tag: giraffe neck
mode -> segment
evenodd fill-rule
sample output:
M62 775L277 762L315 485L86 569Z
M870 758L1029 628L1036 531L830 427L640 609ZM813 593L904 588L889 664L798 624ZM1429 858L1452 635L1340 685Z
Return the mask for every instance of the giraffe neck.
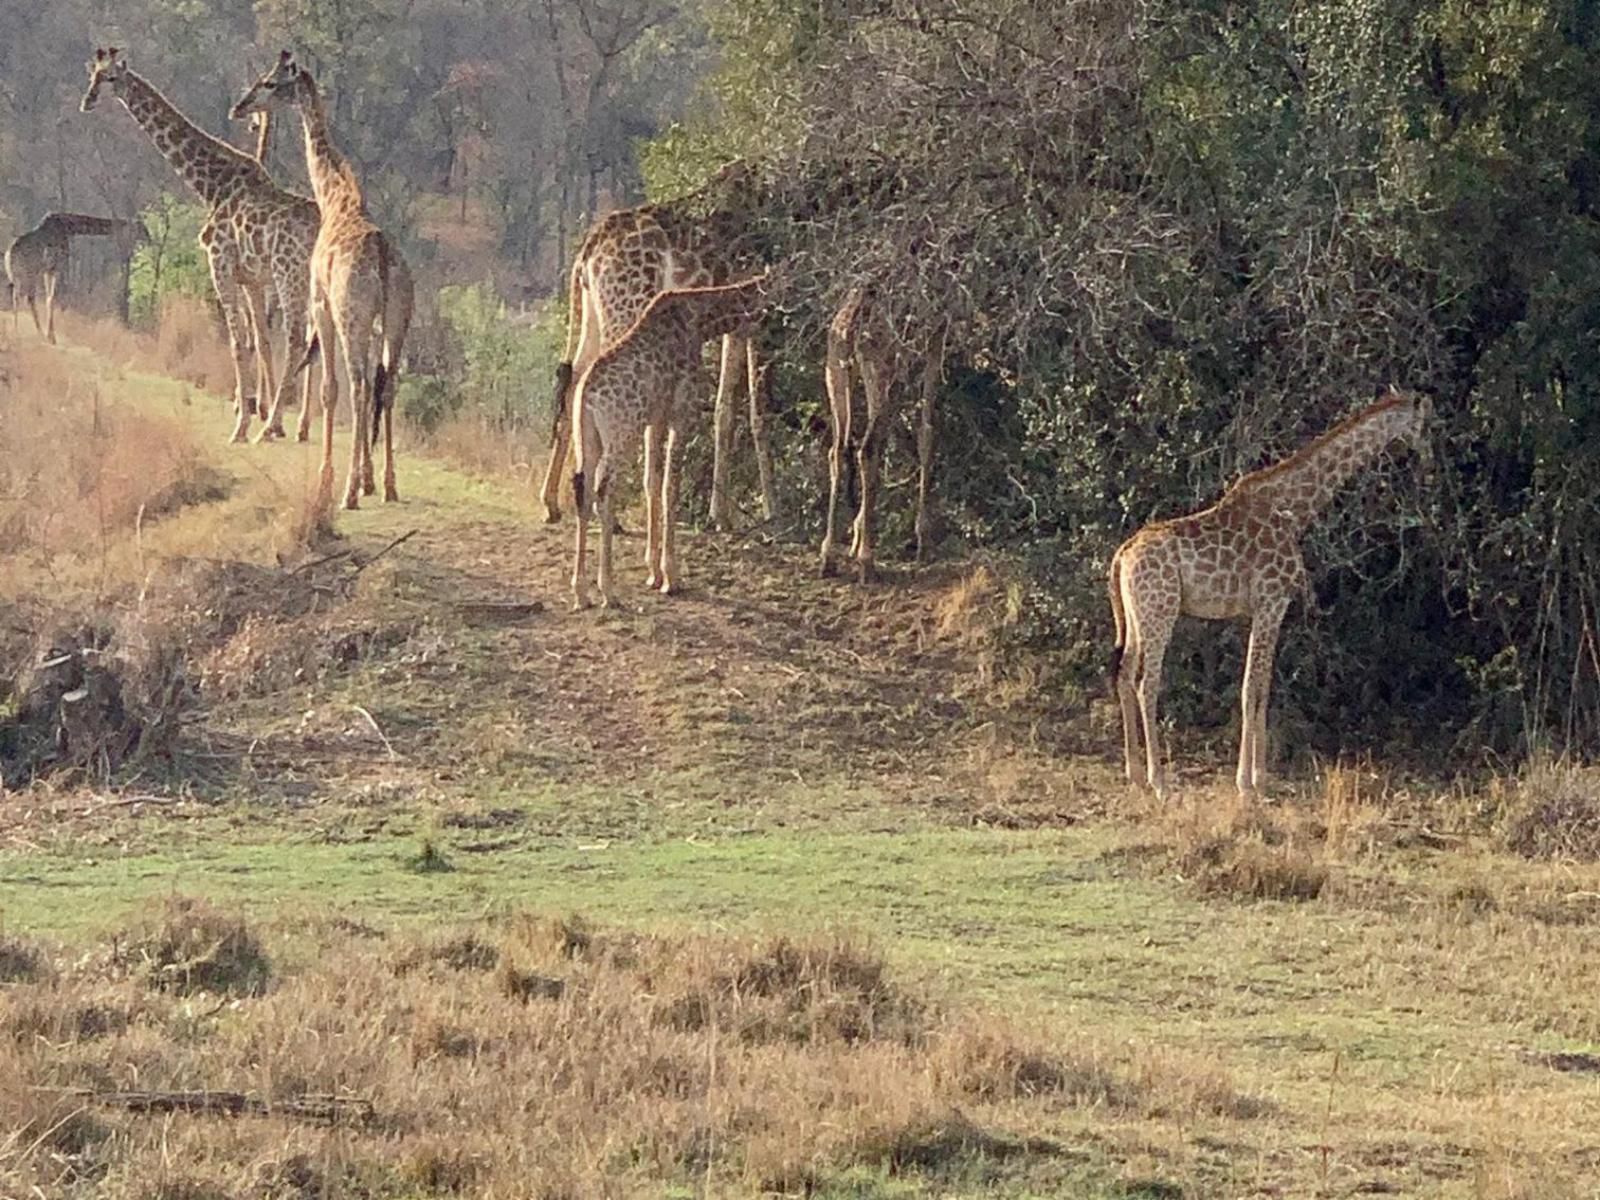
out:
M363 209L364 203L361 189L350 164L333 143L321 95L313 79L302 72L298 82L297 101L304 129L308 171L316 200L324 215L336 210Z
M152 85L132 71L126 71L117 93L119 99L182 179L212 209L242 188L266 181L259 164L235 148L206 133L190 121Z
M692 320L698 336L703 340L710 340L736 331L749 324L759 313L764 300L759 280L753 279L731 285L693 290L694 303Z
M52 213L40 224L39 229L47 228L56 233L69 236L107 236L132 227L133 221L72 213Z
M1240 482L1276 512L1299 528L1304 529L1330 504L1354 474L1366 467L1401 431L1408 414L1403 405L1385 402L1350 418L1286 460Z

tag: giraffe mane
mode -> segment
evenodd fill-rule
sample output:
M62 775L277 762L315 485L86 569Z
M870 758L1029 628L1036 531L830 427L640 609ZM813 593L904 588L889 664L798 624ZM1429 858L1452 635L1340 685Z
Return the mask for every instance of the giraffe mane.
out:
M125 66L124 69L128 77L147 89L163 104L192 129L195 135L211 148L236 161L236 165L246 168L253 168L264 179L270 181L260 163L254 158L230 143L211 134L190 118L158 87L143 76Z
M1351 415L1347 416L1292 454L1276 463L1257 469L1238 478L1227 490L1228 495L1247 485L1256 485L1293 471L1314 455L1372 417L1410 402L1410 397L1399 393L1391 393Z

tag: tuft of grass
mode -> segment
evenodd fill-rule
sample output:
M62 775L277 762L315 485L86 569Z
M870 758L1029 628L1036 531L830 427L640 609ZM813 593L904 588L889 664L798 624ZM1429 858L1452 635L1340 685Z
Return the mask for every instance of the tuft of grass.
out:
M404 865L407 870L420 874L451 873L455 868L440 848L438 843L432 836L423 838L416 853L404 860Z
M1329 881L1329 869L1306 849L1295 845L1270 846L1254 839L1211 847L1191 867L1196 885L1203 894L1261 900L1296 901L1314 900L1321 896Z
M559 1000L565 994L566 985L563 979L531 971L520 971L508 961L503 961L497 978L502 992L507 996L525 1003L532 1000Z
M421 942L405 948L396 957L392 966L396 975L404 975L429 964L437 964L454 971L473 971L484 972L493 970L502 959L499 949L473 931L465 931L444 938Z
M835 1041L850 1044L881 1040L915 1047L924 1041L934 1016L923 1000L890 983L882 955L845 937L799 941L782 935L720 962L707 963L679 977L676 987L661 992L656 1020L669 1028L692 1032L710 1028L726 1029L748 1043L785 1042L804 1044Z
M1156 817L1164 842L1166 865L1190 882L1201 895L1256 900L1304 901L1319 898L1330 881L1330 870L1323 856L1310 848L1311 838L1293 823L1294 817L1274 818L1265 808L1230 791L1222 794L1192 797L1161 810Z
M204 992L238 996L264 995L272 978L272 963L255 931L240 917L229 914L196 897L172 896L124 935L124 957L136 961L149 987L182 995Z
M34 943L15 936L0 934L0 983L35 982L48 972L49 964L44 952Z
M1506 848L1523 857L1537 859L1560 859L1588 862L1600 861L1600 769L1548 762L1532 764L1515 784L1505 809L1500 838Z

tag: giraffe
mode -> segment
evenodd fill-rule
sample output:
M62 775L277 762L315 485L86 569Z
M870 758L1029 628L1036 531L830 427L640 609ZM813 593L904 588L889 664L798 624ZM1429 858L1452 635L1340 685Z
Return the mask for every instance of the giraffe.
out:
M884 444L904 398L897 397L895 382L914 369L908 349L872 289L857 285L849 290L829 324L825 368L832 431L828 509L821 553L821 575L831 575L839 496L857 418L852 395L852 374L859 376L865 407L856 441L858 466L859 509L852 527L851 557L856 558L859 582L870 582L875 576L875 508ZM916 559L922 562L928 543L928 501L934 440L934 405L942 375L948 323L939 323L923 356L917 437L919 466L915 519Z
M578 454L573 479L576 526L576 548L572 587L574 609L586 607L585 564L589 507L586 494L590 483L600 525L599 585L602 606L613 603L611 554L613 497L617 472L628 460L642 434L645 454L648 587L668 595L677 589L675 520L678 486L676 455L684 420L680 407L690 388L702 379L701 346L712 338L746 332L757 322L766 300L767 274L708 288L669 289L658 294L628 331L593 361L575 389L571 435Z
M1300 537L1349 479L1396 439L1411 444L1426 469L1433 460L1426 430L1432 415L1432 399L1391 388L1380 399L1331 428L1287 459L1239 478L1215 505L1194 514L1147 525L1122 544L1110 562L1109 589L1116 634L1111 670L1123 720L1126 775L1136 787L1147 782L1162 799L1167 790L1158 731L1158 700L1164 654L1180 614L1210 619L1251 619L1242 695L1242 733L1235 783L1242 794L1253 795L1265 779L1266 715L1276 644L1281 622L1295 593L1312 594L1299 547ZM1146 758L1140 761L1141 725Z
M568 417L572 387L596 357L634 325L654 297L662 291L726 284L745 263L740 244L744 231L733 200L744 186L748 168L738 159L724 166L703 189L676 202L646 205L607 213L592 224L575 255L569 278L568 344L557 371L550 456L541 490L547 524L560 520L560 477L569 457L571 424ZM720 376L716 394L711 518L714 526L728 528L727 473L731 453L733 406L739 360L743 357L750 398L750 422L762 492L763 517L773 519L777 511L775 480L762 403L762 372L753 343L746 335L727 335L722 339Z
M258 110L250 115L249 124L256 137L254 159L267 170L273 130L272 114L266 110ZM308 442L312 410L312 380L309 364L301 376L301 410L296 432L296 442ZM258 350L268 347L270 320L273 309L273 292L268 289L261 327L255 327L255 310L249 310L252 326L252 335ZM258 394L265 394L273 390L270 377L270 360L265 353L258 356ZM281 412L274 411L262 437L285 437L281 422Z
M297 372L293 365L304 360L308 265L319 222L317 206L309 199L278 188L257 160L195 126L157 89L127 66L122 49L97 49L88 66L90 80L80 106L85 113L95 108L102 87L109 87L180 176L210 210L199 237L207 257L213 285L224 316L234 365L237 420L231 441L245 442L258 405L253 386L246 380L251 352L275 397L262 438L282 436L282 412ZM265 331L265 293L270 287L277 295L286 335L285 371L275 381L268 349L254 341L254 331Z
M372 454L381 423L385 445L384 500L397 501L393 438L393 398L397 371L414 303L413 279L395 244L371 221L354 169L332 141L321 95L313 76L295 63L291 51L283 50L278 61L234 104L231 116L240 120L257 111L292 106L299 110L303 127L308 169L322 218L311 258L312 310L323 355L323 438L316 511L331 511L333 491L332 439L338 375L332 359L336 337L351 398L354 432L344 500L345 509L358 509L360 494L374 492ZM372 346L375 323L381 331L378 347Z
M54 328L55 297L58 283L68 264L70 239L75 236L108 236L125 233L142 233L136 222L81 214L51 212L36 227L15 238L5 252L5 267L11 292L14 327L20 322L18 299L26 300L36 328L51 345L56 343ZM41 324L36 302L42 293L45 309L45 321Z

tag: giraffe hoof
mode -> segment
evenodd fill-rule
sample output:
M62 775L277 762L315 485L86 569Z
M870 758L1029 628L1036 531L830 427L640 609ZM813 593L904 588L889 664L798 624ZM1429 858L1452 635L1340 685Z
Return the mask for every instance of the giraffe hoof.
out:
M360 506L359 503L359 495L352 493L345 496L343 507L349 511L358 511Z
M397 489L392 486L387 486L385 489L384 499L386 503L394 503L399 502L400 498Z
M821 559L819 573L819 577L823 579L828 579L834 577L837 573L835 565L830 556L825 554Z
M645 584L646 590L657 590L663 586L661 577L656 572L651 572L647 577Z
M543 519L545 524L555 524L560 522L561 514L559 507L546 503L544 517Z
M308 430L302 429L297 431L296 440L299 443L307 443L309 440L309 434Z

